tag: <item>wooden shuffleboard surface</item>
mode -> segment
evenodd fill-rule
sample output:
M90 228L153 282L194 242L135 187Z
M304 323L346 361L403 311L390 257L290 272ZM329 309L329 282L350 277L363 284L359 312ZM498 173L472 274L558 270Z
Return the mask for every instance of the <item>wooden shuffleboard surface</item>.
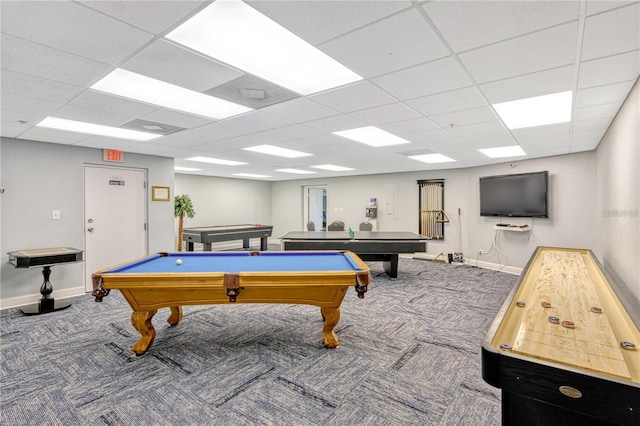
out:
M634 341L638 346L638 331L616 298L589 251L581 250L542 248L537 254L529 267L494 339L495 345L509 344L511 352L621 378L638 381L638 363L633 361L635 357L640 358L639 352L622 349L620 341ZM562 324L569 320L573 324Z

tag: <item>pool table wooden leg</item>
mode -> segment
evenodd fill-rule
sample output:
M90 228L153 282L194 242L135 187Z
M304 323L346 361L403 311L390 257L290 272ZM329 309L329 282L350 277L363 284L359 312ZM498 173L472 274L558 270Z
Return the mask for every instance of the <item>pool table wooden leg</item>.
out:
M156 333L151 320L158 310L153 310L149 311L133 311L131 318L131 322L134 328L143 336L132 346L131 350L137 355L143 355L150 347L154 341Z
M170 309L171 313L167 320L168 323L173 326L177 325L181 320L182 318L182 307L180 306L171 306Z
M334 331L333 331L338 322L340 318L340 308L322 307L321 309L321 313L324 320L323 335L323 342L325 347L330 348L339 348L339 343L338 338Z

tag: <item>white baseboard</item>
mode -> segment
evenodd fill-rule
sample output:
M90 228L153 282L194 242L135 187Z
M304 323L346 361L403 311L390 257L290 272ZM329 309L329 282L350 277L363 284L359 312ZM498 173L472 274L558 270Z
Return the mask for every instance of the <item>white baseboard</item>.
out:
M43 296L39 293L32 294L10 298L0 299L0 310L25 306L37 303ZM56 290L50 295L56 299L63 299L86 294L84 287L76 287L68 289Z
M489 262L477 261L477 263L475 259L465 258L464 264L497 271L518 275L522 274L522 268L515 267L511 266L505 266L494 263ZM410 255L407 257L428 260L433 260L437 255L430 254L426 253L417 253ZM405 257L402 254L401 257Z

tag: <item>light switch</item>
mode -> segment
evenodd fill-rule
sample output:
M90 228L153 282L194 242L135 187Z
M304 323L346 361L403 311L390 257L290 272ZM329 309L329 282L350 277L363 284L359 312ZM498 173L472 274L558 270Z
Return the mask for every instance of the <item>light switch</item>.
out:
M60 210L53 210L52 215L52 219L55 220L59 220L60 218Z

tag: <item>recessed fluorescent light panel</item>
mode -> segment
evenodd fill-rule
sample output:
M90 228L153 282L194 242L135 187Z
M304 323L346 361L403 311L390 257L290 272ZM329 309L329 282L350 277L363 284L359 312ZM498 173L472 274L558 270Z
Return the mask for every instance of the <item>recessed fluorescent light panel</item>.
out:
M217 1L165 36L168 39L213 58L221 61L303 95L307 95L362 80L360 76L286 29L241 1Z
M433 163L438 163L453 162L457 161L441 154L433 153L435 154L429 154L410 156L408 157L415 160L423 162L432 164Z
M297 158L309 156L313 155L313 154L282 148L270 145L258 145L260 146L248 147L242 149L254 152L288 158Z
M254 110L253 109L211 96L122 69L118 68L93 85L91 89L109 94L118 96L200 116L216 119L222 119Z
M198 156L195 157L187 158L184 160L191 161L202 162L211 164L222 165L234 166L241 165L245 165L249 163L221 159Z
M525 156L526 154L521 147L516 145L516 146L501 147L497 148L479 149L479 151L488 157L493 158L500 158L521 156Z
M114 127L58 118L52 117L48 117L35 126L54 129L63 130L80 133L103 136L122 139L126 139L140 141L147 141L161 137L162 135L131 130Z
M572 91L568 91L558 93L495 104L492 105L505 124L510 129L516 129L547 125L568 122L571 120L572 97Z
M174 171L197 171L202 170L202 169L186 167L178 166L174 166Z
M410 142L374 126L367 126L353 129L335 132L333 134L372 146L377 147L396 145L410 143Z
M285 168L283 169L278 169L274 171L280 172L296 174L314 174L318 172L291 168Z
M356 169L340 166L330 164L326 164L324 165L320 165L312 166L310 167L329 171L351 171Z
M233 174L233 176L247 177L254 178L268 178L272 176L267 175L254 174L248 173L236 173L238 174Z

